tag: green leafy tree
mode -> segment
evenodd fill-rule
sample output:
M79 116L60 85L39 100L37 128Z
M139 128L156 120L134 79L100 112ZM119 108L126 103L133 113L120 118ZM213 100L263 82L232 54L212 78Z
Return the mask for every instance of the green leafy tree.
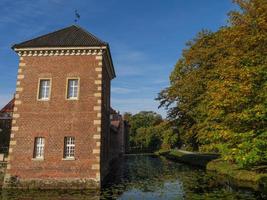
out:
M137 129L137 135L136 133L135 143L139 148L142 152L153 152L159 149L161 145L161 138L160 133L155 127L151 126L152 127L142 127Z
M161 115L151 111L142 111L138 113L133 115L130 113L125 113L124 115L124 119L125 119L129 122L130 126L130 130L129 145L131 150L132 148L132 151L139 151L137 152L144 151L148 151L149 149L148 145L147 144L150 136L151 130L145 128L149 128L155 126L163 121ZM152 136L151 134L151 138L152 140Z
M229 25L221 28L216 32L203 31L198 34L196 38L188 43L187 49L184 50L182 56L178 61L173 71L170 76L170 86L161 92L158 97L161 103L161 106L165 106L168 110L169 119L175 123L178 128L182 138L186 143L196 149L200 148L201 151L214 151L221 152L224 158L230 161L235 162L244 167L263 163L267 163L267 50L267 0L237 0L235 1L240 7L240 11L234 11L229 14Z
M162 148L167 149L173 148L177 146L179 140L177 132L174 131L169 122L163 120L161 116L155 112L147 111L143 111L134 115L127 113L124 115L124 119L127 119L130 125L130 148L132 152L153 152L158 150Z
M175 134L172 129L168 129L164 131L163 132L162 136L163 134L162 146L161 144L162 149L170 149L178 146L179 138L176 132Z

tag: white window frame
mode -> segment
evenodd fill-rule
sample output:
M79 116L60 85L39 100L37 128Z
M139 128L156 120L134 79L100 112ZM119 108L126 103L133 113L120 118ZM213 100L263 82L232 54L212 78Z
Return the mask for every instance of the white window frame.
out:
M64 138L64 159L74 159L75 157L75 137L69 136L65 137Z
M44 154L45 142L45 138L43 137L35 137L34 144L34 159L44 159Z
M66 88L66 99L69 100L78 100L79 98L80 83L80 79L76 77L69 77L68 79L67 77ZM77 80L77 85L72 85L70 86L69 83L69 82L73 80ZM69 87L71 87L72 87L72 95L69 95ZM74 90L75 92L74 88L77 88L77 96L74 96Z
M52 83L52 79L50 78L40 78L38 82L38 88L37 99L40 101L46 101L50 100L51 93ZM42 89L41 86L42 88L41 82L44 81L49 81L49 85L45 85L44 88L44 90L49 90L48 92L48 96L43 97L41 96L42 92L43 87ZM47 94L47 92L44 93Z

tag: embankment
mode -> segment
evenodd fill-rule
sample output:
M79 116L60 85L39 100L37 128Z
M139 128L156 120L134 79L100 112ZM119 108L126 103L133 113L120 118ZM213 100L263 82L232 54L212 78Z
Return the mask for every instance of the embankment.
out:
M240 168L236 165L220 159L218 154L191 152L179 150L162 150L155 153L158 155L163 156L173 161L180 162L191 165L200 167L210 171L214 172L219 175L222 181L235 187L250 188L256 191L267 192L267 175L266 171L262 171L258 169L254 169L250 170Z

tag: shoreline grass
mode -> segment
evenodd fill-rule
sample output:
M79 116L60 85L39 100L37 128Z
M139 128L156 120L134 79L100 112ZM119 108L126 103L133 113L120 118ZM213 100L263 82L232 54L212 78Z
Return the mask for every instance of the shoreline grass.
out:
M173 150L161 150L155 153L156 155L163 156L170 160L200 167L210 171L214 172L227 182L234 186L253 189L253 190L262 192L267 193L267 173L262 173L255 170L249 170L240 168L235 164L230 163L220 158L216 158L216 154L202 153L194 152L187 154L181 151L172 149Z

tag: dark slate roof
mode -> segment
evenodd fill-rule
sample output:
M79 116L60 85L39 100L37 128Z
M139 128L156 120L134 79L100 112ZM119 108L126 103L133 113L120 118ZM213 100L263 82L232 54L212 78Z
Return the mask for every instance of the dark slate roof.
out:
M108 46L108 43L105 42L99 39L95 36L82 28L76 25L72 25L72 26L67 27L54 32L49 33L33 39L17 44L13 45L12 49L17 48L27 48L46 47L89 47Z

